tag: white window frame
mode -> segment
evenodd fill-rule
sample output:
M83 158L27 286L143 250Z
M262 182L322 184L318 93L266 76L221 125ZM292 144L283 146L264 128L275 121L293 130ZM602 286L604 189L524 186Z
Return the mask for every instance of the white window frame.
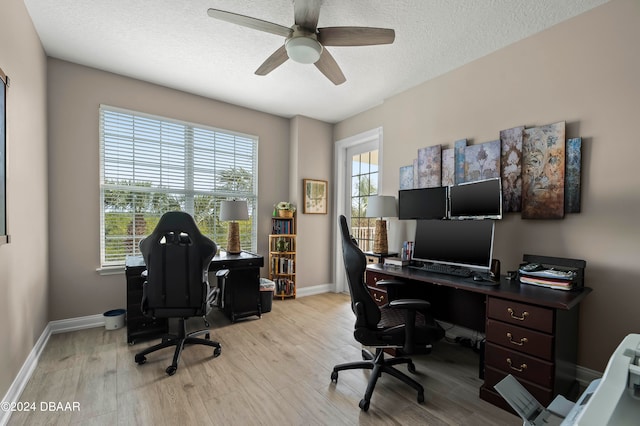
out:
M138 112L106 105L99 106L100 179L100 273L122 272L125 260L107 255L105 225L105 192L121 190L144 194L165 194L177 196L179 207L171 206L168 210L184 210L194 215L194 199L199 196L212 197L214 211L206 217L213 228L213 234L201 228L204 234L213 239L220 246L218 240L226 238L226 222L219 222L219 199L246 199L249 207L250 225L250 236L243 235L243 249L256 252L257 242L258 137L198 124ZM118 129L118 124L105 123L105 117L117 117L127 120L180 129L172 134L169 142L162 136L157 140L145 133L127 128ZM235 169L236 162L241 160L243 165L247 165L250 181L243 190L232 184L235 188L217 184L223 172ZM121 236L132 239L132 247L124 247L125 256L139 254L137 243L142 236L135 234L136 226L132 226L134 233ZM119 155L116 148L133 151L135 146L145 148L152 153L140 155L141 160L136 161L132 155ZM130 225L135 223L135 208L121 207L118 213L124 217L131 216ZM148 175L151 186L133 186L121 185L122 180L129 179L133 182L146 181ZM171 163L171 155L157 155L155 150L174 149L175 157L180 166ZM112 148L105 147L105 141L117 136L118 140ZM145 215L159 216L166 211L159 207L158 211L145 211ZM159 157L162 165L158 170L149 168L150 163L157 162ZM147 166L149 173L139 172L142 166ZM146 229L147 235L154 229ZM109 135L105 130L116 132ZM214 144L212 149L205 144ZM200 178L196 179L196 173L200 173ZM118 175L118 182L113 180Z
M336 208L336 216L333 227L334 243L333 280L335 284L335 292L344 292L348 290L342 254L340 231L337 218L341 215L345 215L349 224L350 222L350 189L351 177L346 175L350 165L347 163L352 159L348 158L347 151L351 148L361 145L365 147L364 150L371 150L378 149L379 166L378 177L378 192L381 193L381 187L383 171L383 127L378 127L362 133L340 140L335 143L334 159L334 170L336 170L336 176L337 182L334 200Z

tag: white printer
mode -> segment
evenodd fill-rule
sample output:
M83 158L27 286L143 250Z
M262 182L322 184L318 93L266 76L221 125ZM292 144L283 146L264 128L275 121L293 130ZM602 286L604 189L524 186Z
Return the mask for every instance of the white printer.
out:
M494 387L522 418L525 426L554 425L603 426L607 425L614 426L639 425L640 419L640 334L630 334L624 338L609 360L602 378L593 381L583 393L575 404L558 395L546 409L510 374Z

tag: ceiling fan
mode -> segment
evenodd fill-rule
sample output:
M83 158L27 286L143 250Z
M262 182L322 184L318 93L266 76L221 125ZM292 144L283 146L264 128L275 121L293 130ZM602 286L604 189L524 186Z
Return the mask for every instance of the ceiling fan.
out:
M317 24L322 0L294 0L294 25L289 28L281 25L234 13L210 8L207 13L210 17L254 29L286 37L285 43L263 62L261 66L254 73L258 75L266 75L282 64L288 59L305 64L313 64L331 81L336 85L344 83L346 79L340 68L331 54L327 51L326 46L358 46L392 44L395 38L395 33L393 29L354 26L317 28Z

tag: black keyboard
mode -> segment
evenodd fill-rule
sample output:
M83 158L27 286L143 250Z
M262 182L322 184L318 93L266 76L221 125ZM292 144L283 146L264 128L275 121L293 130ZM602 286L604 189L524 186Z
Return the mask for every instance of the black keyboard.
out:
M453 266L444 264L424 264L421 266L411 266L411 268L437 273L455 276L462 277L469 277L473 274L470 269L458 267Z

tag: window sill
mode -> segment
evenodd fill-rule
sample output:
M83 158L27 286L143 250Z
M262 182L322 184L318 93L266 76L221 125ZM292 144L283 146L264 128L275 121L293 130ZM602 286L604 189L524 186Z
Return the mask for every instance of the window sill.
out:
M101 267L97 268L96 271L99 275L103 276L112 275L116 275L123 274L125 271L125 266L123 265L116 265L118 266L113 266Z

